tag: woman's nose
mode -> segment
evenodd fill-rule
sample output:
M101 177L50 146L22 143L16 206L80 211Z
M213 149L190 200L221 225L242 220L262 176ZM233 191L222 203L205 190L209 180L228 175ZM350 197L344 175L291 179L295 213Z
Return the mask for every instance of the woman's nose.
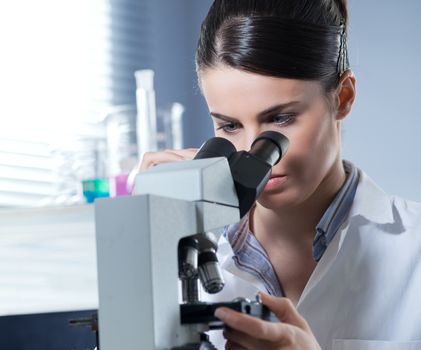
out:
M237 142L235 146L236 146L237 151L249 151L251 147L251 146L254 141L262 131L260 130L255 130L244 135L244 138L243 138Z
M247 138L247 140L240 140L240 141L235 143L235 147L237 150L238 151L249 151L254 140L256 139L257 135L256 136L256 137L251 138Z

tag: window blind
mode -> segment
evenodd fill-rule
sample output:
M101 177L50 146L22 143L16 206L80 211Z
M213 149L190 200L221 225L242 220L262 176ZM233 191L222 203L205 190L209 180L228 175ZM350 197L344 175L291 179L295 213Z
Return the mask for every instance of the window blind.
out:
M150 28L150 0L39 0L35 2L27 0L18 0L0 3L0 41L3 45L2 52L7 52L0 60L0 166L0 207L22 207L58 203L64 181L74 181L71 174L65 174L57 167L57 155L60 151L72 149L72 143L82 138L97 138L103 136L103 130L100 123L114 106L135 104L135 89L134 70L150 66L152 61L151 52L153 37Z

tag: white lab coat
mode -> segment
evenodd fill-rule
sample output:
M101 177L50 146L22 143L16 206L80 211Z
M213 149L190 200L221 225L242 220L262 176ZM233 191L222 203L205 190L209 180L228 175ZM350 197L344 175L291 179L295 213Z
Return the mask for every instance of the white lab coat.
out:
M362 173L353 204L349 216L337 233L314 270L305 288L297 305L298 311L308 322L323 350L421 350L421 204L389 196L376 186L368 176ZM207 295L207 299L213 301L231 300L239 296L253 298L258 290L265 291L264 285L251 275L238 269L232 259L233 252L226 239L221 238L218 254L225 276L226 285L223 291L215 296ZM221 332L213 331L210 337L219 350L224 348Z

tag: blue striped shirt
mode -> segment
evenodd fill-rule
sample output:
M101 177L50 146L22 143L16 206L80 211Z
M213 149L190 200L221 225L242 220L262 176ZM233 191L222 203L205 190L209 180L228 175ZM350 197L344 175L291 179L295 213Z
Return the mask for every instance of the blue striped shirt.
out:
M239 223L227 226L224 234L231 245L234 253L233 260L238 268L251 274L263 282L269 294L279 296L283 295L281 286L279 282L275 271L270 261L266 252L249 228L249 216L248 214L243 217ZM344 166L347 177L345 182L336 196L325 212L315 229L315 237L313 243L313 257L316 262L320 260L327 247L341 226L347 218L354 199L359 180L359 170L350 162L344 161Z

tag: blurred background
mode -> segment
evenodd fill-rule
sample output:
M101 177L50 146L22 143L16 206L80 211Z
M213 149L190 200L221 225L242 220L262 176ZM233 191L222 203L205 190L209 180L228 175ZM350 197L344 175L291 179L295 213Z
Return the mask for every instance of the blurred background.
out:
M20 0L0 3L0 40L3 54L0 61L0 206L5 208L71 204L83 202L79 185L82 180L107 176L114 166L106 154L108 121L121 118L131 120L136 112L136 91L135 70L151 69L155 72L154 84L158 117L173 111L175 101L183 111L183 124L182 147L198 146L211 135L211 129L201 124L210 125L196 82L194 56L200 25L210 1L184 0L179 1L155 0L84 0L67 1L45 0L33 1ZM134 131L132 123L119 126L120 135L113 135L127 145ZM131 158L124 170L134 165Z
M0 4L0 40L3 52L0 62L0 207L7 208L71 204L84 202L82 180L125 174L137 155L133 152L124 169L116 169L120 154L110 158L109 121L122 118L127 122L117 130L117 142L123 142L128 147L132 124L128 122L136 114L136 84L134 72L141 69L151 69L155 72L154 83L158 119L171 112L175 102L181 107L182 120L181 147L199 147L203 141L212 136L212 128L205 104L196 83L194 55L201 22L210 4L211 0L77 0L73 1L41 0L35 1L17 0ZM351 116L344 122L344 157L351 160L363 169L388 192L421 201L421 163L417 152L421 147L421 107L418 102L421 94L421 74L419 68L421 46L418 40L421 30L417 24L421 3L415 0L407 0L398 4L392 0L371 1L350 1L350 26L349 45L351 65L358 79L358 98Z

